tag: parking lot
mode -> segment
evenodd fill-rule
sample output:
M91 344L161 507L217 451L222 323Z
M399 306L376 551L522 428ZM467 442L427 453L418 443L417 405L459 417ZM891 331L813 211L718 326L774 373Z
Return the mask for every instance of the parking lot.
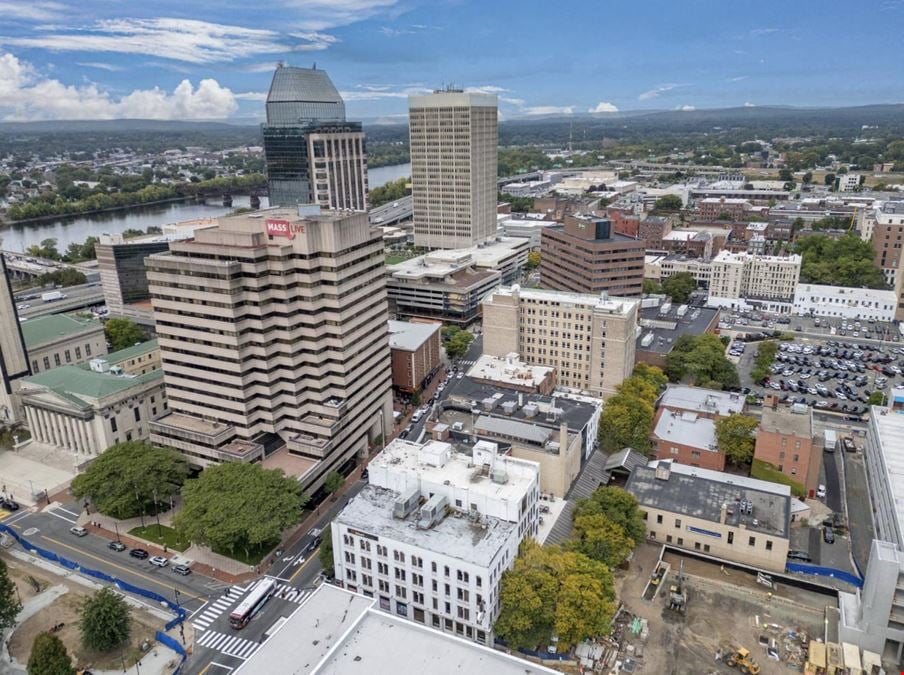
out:
M749 374L762 342L747 342L738 358L738 366L742 379L757 403L761 403L765 393L775 393L784 404L804 404L820 411L843 414L850 421L860 421L867 410L870 393L877 391L885 393L892 387L903 387L901 376L904 359L904 348L888 344L881 346L873 342L829 339L823 340L810 337L797 337L792 341L781 341L766 379L760 382L751 382ZM737 350L734 342L729 350Z

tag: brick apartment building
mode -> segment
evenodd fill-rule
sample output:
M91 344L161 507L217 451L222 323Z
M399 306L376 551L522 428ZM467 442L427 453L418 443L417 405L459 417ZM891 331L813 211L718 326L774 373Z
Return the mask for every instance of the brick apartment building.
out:
M792 480L804 486L808 493L814 493L818 485L822 458L822 449L813 440L812 416L809 409L800 413L777 409L764 408L759 428L757 432L754 459L766 462Z
M392 385L400 391L407 393L412 393L420 391L432 375L439 369L441 362L441 344L440 335L442 324L435 322L408 322L389 320L389 339L391 355Z
M656 458L662 460L672 460L679 463L723 472L725 466L725 455L717 449L714 420L697 412L677 411L661 408L654 419L654 428L651 437Z
M611 220L590 215L565 215L563 226L544 228L541 237L540 285L544 288L578 293L597 294L604 291L620 297L641 296L646 245L642 239L636 239L613 233Z

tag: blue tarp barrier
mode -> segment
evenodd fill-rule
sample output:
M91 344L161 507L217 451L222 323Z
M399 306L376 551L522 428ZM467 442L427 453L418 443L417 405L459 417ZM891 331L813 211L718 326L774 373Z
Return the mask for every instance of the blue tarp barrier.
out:
M794 563L788 562L786 565L786 571L823 576L840 579L857 587L862 588L863 582L861 578L847 571L800 563Z

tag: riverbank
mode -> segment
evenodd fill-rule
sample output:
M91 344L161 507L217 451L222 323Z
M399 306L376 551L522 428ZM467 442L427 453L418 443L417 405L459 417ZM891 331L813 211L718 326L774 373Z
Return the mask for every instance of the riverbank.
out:
M0 218L0 230L9 227L24 225L45 223L70 219L74 220L80 218L146 207L150 207L174 203L183 203L187 201L198 201L196 196L179 196L170 198L135 204L123 205L66 214L54 214L33 218L10 221Z

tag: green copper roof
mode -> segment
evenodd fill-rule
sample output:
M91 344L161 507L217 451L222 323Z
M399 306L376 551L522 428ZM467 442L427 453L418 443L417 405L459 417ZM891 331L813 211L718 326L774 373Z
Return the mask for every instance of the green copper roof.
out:
M152 339L115 352L109 353L101 357L105 359L110 365L115 365L158 349L158 340Z
M83 396L95 399L100 399L129 389L138 385L163 379L163 369L157 369L146 374L133 377L127 377L95 372L86 367L68 365L51 369L23 379L25 382L45 387L71 400L71 395Z
M100 322L93 319L83 320L64 314L57 314L31 318L21 324L26 349L31 349L58 339L81 333L87 330L101 327Z

